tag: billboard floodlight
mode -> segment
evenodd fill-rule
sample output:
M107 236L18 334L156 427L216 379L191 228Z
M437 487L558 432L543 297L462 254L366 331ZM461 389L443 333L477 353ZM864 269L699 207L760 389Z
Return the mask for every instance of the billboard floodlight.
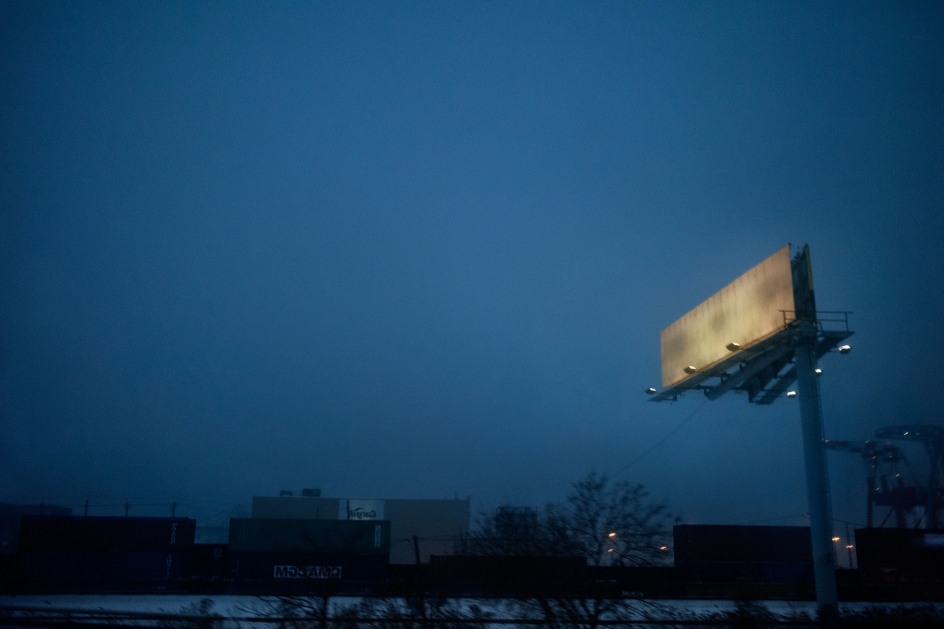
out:
M732 352L737 351L741 349L741 344L736 342L731 342L726 345L727 350Z
M789 398L793 398L797 396L797 392L795 390L791 390L786 393L786 397Z
M656 393L657 393L657 389L653 387L649 387L645 389L645 393L648 395L652 395Z
M837 350L840 354L844 354L848 353L852 350L852 346L848 344L843 344L845 345L841 345L836 348Z
M693 374L697 372L697 368L696 367L692 365L687 365L689 366L684 367L683 371L688 374Z

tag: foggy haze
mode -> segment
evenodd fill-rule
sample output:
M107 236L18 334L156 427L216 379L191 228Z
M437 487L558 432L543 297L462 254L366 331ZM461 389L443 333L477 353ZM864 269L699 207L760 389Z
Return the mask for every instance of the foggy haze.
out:
M0 502L53 503L105 513L164 514L175 500L178 515L219 520L254 496L315 486L331 497L471 498L474 512L501 504L534 505L563 498L572 482L593 469L644 484L687 522L802 524L806 510L798 405L790 399L762 408L734 395L710 403L695 394L670 404L650 404L642 390L660 383L659 331L785 243L810 244L818 308L851 311L853 353L824 357L821 385L827 438L866 440L882 425L941 422L944 285L944 8L938 3L479 2L83 3L13 1L0 4ZM865 467L853 454L828 453L835 518L865 524Z

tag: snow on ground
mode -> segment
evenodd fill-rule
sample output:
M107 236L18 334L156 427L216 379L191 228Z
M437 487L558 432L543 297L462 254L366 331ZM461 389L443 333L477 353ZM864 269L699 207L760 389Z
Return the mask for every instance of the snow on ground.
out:
M275 608L271 603L275 598L238 595L104 595L33 594L29 595L0 595L0 610L8 613L15 608L18 614L54 613L58 611L148 614L200 615L201 608L217 617L229 620L224 626L245 628L267 626L251 622L255 618L270 616ZM738 605L735 601L717 600L634 600L627 601L637 612L635 616L640 620L694 618L721 614L736 610ZM816 613L816 604L811 601L761 601L753 603L784 619L814 617ZM500 599L455 599L457 608L468 609L474 606L498 619L511 617L509 610ZM357 597L332 597L331 604L333 613L353 606L364 600ZM882 603L841 603L840 612L853 613L882 606ZM935 604L944 614L944 603ZM899 607L901 603L888 603L888 607ZM502 627L502 622L495 622L494 627ZM913 606L926 605L913 602Z

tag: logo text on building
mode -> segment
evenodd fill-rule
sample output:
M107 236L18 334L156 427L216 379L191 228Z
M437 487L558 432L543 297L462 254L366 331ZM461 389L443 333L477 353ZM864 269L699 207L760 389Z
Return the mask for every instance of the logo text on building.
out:
M374 520L377 518L377 514L375 510L368 510L361 508L348 509L348 520Z

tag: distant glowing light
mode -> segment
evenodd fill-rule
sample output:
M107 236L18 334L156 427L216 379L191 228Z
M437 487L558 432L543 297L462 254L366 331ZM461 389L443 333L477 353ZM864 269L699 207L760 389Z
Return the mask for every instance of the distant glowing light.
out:
M814 374L818 375L822 374L822 370L823 371L820 367L817 367L813 369Z
M608 537L611 538L611 539L616 537L618 533L614 532L610 532L609 534L608 532Z
M797 392L793 390L786 392L786 397L791 398L793 398L797 396Z
M848 344L844 344L837 347L837 351L842 354L848 353L852 350L852 346Z
M837 542L840 541L841 538L838 536L833 536L832 539L833 542Z
M658 547L659 552L660 551L664 551L668 550L668 547L666 545L662 545Z

